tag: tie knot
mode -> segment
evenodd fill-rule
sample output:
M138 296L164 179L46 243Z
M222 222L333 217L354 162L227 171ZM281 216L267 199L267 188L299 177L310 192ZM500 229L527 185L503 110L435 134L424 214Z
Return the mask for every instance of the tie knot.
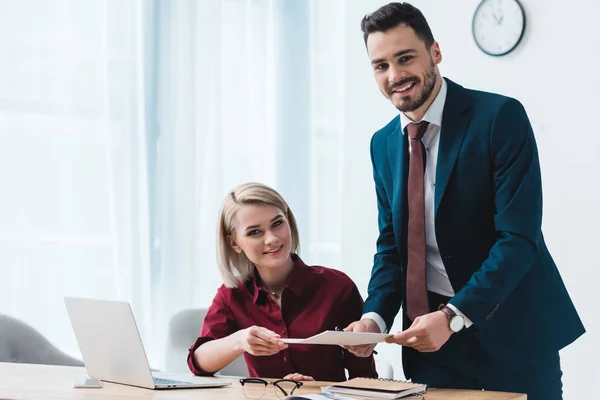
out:
M422 121L418 123L409 123L406 127L408 134L411 140L412 139L421 140L424 134L429 123L426 121Z

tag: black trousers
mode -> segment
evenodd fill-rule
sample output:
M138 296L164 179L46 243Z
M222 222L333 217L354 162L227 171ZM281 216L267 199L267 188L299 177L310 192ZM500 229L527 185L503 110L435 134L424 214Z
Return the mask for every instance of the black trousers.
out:
M426 383L431 387L464 389L487 390L526 393L529 400L562 400L562 374L558 352L549 354L541 359L529 362L525 365L515 365L509 367L496 363L480 344L474 334L475 326L452 335L446 344L438 352L421 353L409 347L403 347L403 361L405 373L413 382ZM440 304L446 304L450 299L435 293L429 292L429 300L431 311L435 311Z

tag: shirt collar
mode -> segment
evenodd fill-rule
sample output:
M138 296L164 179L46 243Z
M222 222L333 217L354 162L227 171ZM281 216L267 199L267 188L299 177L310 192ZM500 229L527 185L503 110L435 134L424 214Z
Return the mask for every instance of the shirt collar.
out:
M294 264L294 266L290 274L287 285L284 291L289 290L298 296L302 295L303 289L310 286L309 281L311 277L310 271L310 267L307 266L297 254L293 253L290 256ZM259 283L259 277L258 273L255 273L254 278L249 282L248 289L250 289L250 293L253 303L256 303L259 297L261 296L260 293L264 293L264 297L269 293L261 287Z
M426 121L439 127L441 127L443 112L447 94L447 85L445 80L440 74L440 78L442 81L441 87L435 99L426 112L421 121L413 121L409 118L402 112L400 112L400 120L401 128L403 133L405 132L405 128L409 123L413 122L417 122Z

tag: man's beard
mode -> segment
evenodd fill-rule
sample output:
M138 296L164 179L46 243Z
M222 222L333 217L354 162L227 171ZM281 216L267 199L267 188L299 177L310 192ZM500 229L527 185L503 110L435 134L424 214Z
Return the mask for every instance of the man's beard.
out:
M433 92L437 77L435 65L431 59L430 69L425 74L421 91L417 94L414 100L404 99L399 105L395 105L398 110L402 112L411 112L422 106L429 98ZM413 79L408 78L390 87L387 93L391 93L394 88L405 85L408 82L414 81Z

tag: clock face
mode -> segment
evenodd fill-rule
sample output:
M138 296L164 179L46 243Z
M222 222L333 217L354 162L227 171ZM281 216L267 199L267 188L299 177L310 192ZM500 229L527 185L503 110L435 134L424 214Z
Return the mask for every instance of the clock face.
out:
M474 14L472 28L475 41L479 48L487 54L494 56L499 56L507 54L517 46L523 35L525 27L525 15L522 7L518 0L482 0Z

